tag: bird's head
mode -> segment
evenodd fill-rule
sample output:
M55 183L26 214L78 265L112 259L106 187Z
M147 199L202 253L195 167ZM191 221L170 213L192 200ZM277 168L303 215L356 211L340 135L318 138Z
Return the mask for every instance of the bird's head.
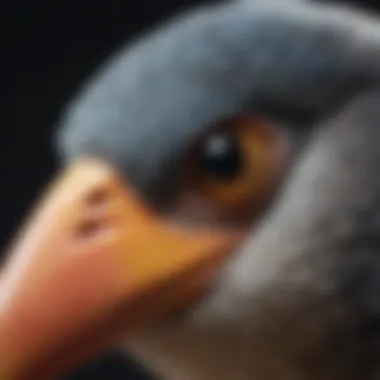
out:
M367 15L294 1L287 4L228 4L203 8L186 14L120 51L101 71L90 78L64 115L57 134L57 147L65 168L49 189L12 245L0 282L0 378L5 380L42 379L87 358L124 336L130 349L163 367L174 358L195 356L198 363L204 358L222 368L223 351L229 353L225 360L233 361L234 351L239 353L235 370L258 379L349 379L374 372L380 319L378 299L380 204L378 169L380 165L379 92L369 90L379 79L380 29ZM246 378L235 373L226 378Z

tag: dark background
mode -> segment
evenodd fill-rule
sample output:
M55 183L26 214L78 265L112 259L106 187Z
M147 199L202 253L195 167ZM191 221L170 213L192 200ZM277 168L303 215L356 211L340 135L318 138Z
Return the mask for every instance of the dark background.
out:
M84 77L121 43L173 14L194 4L206 3L206 0L142 0L138 2L125 0L62 1L58 0L2 0L0 4L0 190L0 248L4 246L17 227L21 218L35 199L38 192L54 171L56 164L54 155L51 151L51 130L61 110L76 87ZM142 370L126 359L112 353L102 357L91 366L86 367L69 376L68 379L94 380L99 379L116 380L120 379L141 380L147 379ZM366 6L376 7L376 0L372 1L344 1L350 3L361 3Z

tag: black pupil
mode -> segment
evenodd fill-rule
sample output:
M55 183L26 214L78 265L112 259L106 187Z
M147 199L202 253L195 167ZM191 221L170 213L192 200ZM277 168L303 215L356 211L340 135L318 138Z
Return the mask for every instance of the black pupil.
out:
M243 160L236 137L230 134L220 134L211 136L206 142L200 158L201 167L204 172L215 179L223 181L233 180L239 173L242 167Z

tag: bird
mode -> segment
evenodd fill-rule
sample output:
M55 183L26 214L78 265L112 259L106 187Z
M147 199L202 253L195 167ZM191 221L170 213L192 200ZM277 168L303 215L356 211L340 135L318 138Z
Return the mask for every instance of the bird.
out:
M380 27L377 17L355 8L297 0L279 2L254 0L204 5L187 10L124 45L85 80L62 113L53 140L63 167L46 189L7 249L7 258L0 277L0 380L53 379L113 345L140 360L154 376L169 380L375 380L380 374L379 242L380 214L380 104Z

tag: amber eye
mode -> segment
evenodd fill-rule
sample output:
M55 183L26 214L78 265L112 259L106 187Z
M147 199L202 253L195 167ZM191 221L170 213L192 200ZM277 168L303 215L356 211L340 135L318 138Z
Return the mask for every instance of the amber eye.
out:
M229 222L237 220L245 221L250 220L266 206L276 190L284 169L285 159L288 153L284 137L275 126L253 117L238 117L212 129L199 140L195 147L187 156L185 170L186 178L182 185L175 211L188 219L204 220L214 222Z

